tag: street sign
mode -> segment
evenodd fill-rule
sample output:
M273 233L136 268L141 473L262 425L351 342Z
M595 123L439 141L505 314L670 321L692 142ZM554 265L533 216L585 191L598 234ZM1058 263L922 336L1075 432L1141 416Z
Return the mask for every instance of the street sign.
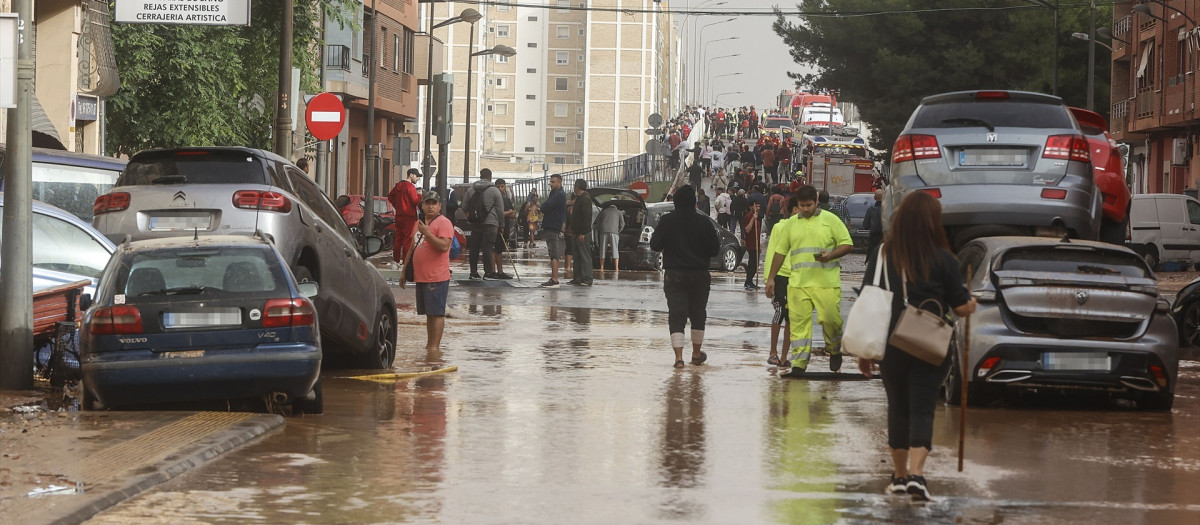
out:
M656 113L652 113L648 118L648 124L652 127L657 127L661 126L663 122L663 118L660 114Z
M645 132L648 135L661 135L666 134L664 130L660 128L649 128L651 129L646 129Z
M634 181L630 186L630 190L633 191L639 195L644 199L648 198L649 194L649 187L647 183L642 181Z
M118 0L115 7L114 22L123 23L175 24L196 25L233 25L246 26L250 25L251 4L249 0L173 0L169 2L148 2L136 0Z
M645 146L647 154L658 156L666 156L670 154L670 149L666 144L659 140L655 139L652 139L647 142Z
M339 134L346 120L346 111L341 99L331 93L321 93L313 98L307 105L305 117L306 124L311 134L319 140L330 140Z

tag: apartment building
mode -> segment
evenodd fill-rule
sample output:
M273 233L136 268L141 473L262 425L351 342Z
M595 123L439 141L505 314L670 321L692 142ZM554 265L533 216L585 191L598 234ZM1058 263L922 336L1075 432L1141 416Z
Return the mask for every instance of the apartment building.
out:
M654 112L666 112L672 84L671 73L677 69L678 53L672 49L677 39L664 12L669 3L650 0L544 0L512 6L453 2L422 6L435 23L457 16L465 8L477 9L484 17L474 24L458 23L435 30L434 37L446 41L445 71L454 75L454 129L448 157L448 176L453 183L464 180L464 167L470 164L465 177L473 181L480 167L488 167L499 176L524 177L617 161L644 152L648 117ZM486 51L500 45L516 49L516 56L506 57ZM470 101L470 126L466 126L468 97ZM423 12L422 28L431 25Z
M1196 20L1200 20L1200 3L1177 0L1118 3L1113 4L1111 92L1110 133L1114 139L1129 146L1134 193L1180 193L1187 189L1195 190L1200 184L1200 161L1195 158L1200 149L1200 117L1196 110L1200 86L1196 73L1200 66L1200 33ZM1148 15L1133 9L1143 5L1150 9Z

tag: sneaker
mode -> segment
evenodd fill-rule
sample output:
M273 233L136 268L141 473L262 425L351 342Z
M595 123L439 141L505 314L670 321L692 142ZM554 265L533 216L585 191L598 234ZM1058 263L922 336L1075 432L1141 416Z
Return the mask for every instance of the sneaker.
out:
M899 495L907 494L907 479L904 477L891 477L890 482L884 494Z
M483 280L483 276L482 278L479 274L471 273L468 280L477 281Z
M915 475L911 475L907 478L906 491L911 497L913 501L928 501L932 499L926 485L926 482L923 476Z
M498 280L497 274L493 273L485 273L483 277L483 280Z
M580 283L580 281L576 279L571 279L573 280L569 280L567 284L574 285L579 285Z
M843 361L843 357L840 353L838 354L833 354L830 356L829 367L832 372L838 372L840 369Z
M745 284L743 288L747 291L753 291L755 288L750 284Z
M780 377L784 377L797 378L803 377L805 373L805 369L797 367L792 367L790 371L786 373L780 375Z
M592 287L594 282L590 281L582 281L578 284L581 286L588 287Z
M551 279L540 285L541 287L550 288L557 288L561 285L557 280Z
M503 272L498 272L495 274L495 278L501 280L510 280L514 277Z

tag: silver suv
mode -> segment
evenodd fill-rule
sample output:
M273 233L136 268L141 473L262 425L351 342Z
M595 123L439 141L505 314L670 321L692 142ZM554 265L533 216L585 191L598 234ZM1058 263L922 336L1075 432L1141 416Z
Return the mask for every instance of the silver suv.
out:
M382 241L371 236L363 249L357 245L333 203L309 177L284 158L262 150L234 147L198 147L144 151L134 155L109 193L100 196L95 203L93 226L116 243L128 235L137 240L182 236L222 234L252 235L257 229L271 235L298 282L314 281L322 285L315 301L326 356L339 351L351 359L353 365L368 368L391 368L395 354L396 336L396 301L381 274L365 259L382 249Z
M939 198L943 208L943 223L952 244L957 247L979 236L1065 234L1077 238L1097 240L1101 221L1101 199L1092 178L1088 143L1067 106L1058 97L1036 93L1013 91L963 91L925 97L913 113L893 148L890 185L885 192L882 209L885 228L890 224L890 217L908 191L926 191Z

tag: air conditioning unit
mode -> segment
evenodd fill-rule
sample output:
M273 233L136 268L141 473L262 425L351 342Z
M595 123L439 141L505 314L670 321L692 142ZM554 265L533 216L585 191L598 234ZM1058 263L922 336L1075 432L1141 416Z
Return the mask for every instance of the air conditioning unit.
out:
M1172 165L1185 165L1189 157L1189 144L1186 138L1175 138L1172 142Z

